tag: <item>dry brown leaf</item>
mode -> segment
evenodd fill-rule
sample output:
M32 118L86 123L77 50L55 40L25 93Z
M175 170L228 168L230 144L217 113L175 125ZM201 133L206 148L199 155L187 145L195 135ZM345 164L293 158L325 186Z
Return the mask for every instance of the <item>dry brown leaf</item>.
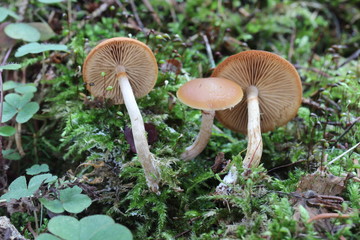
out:
M160 65L160 70L165 73L166 72L173 72L178 75L179 74L181 73L182 64L179 60L175 59L167 59L166 62Z
M305 192L309 190L311 190L317 193L317 194L326 195L333 195L333 196L341 194L345 187L346 182L348 178L349 177L338 177L328 173L322 172L315 172L317 173L310 174L302 177L302 178L298 186L297 192Z

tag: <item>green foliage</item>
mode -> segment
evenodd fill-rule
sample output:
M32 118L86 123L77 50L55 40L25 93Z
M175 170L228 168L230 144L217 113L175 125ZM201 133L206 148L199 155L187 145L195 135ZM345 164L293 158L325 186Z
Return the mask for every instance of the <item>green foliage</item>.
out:
M264 233L273 239L291 239L294 235L296 231L296 222L293 218L293 210L287 198L282 198L280 199L274 196L272 201L273 205L271 206L273 210L273 219L269 222L268 231Z
M43 198L39 199L40 201L46 208L55 213L61 213L65 211L72 213L79 213L91 205L91 199L87 196L83 194L81 194L82 190L82 189L77 186L72 187L74 188L68 188L61 190L59 190L59 199L51 200Z
M13 149L8 149L6 150L2 150L3 157L6 159L11 160L20 160L21 158L20 154Z
M40 109L39 104L36 102L32 102L30 101L33 96L33 94L31 93L27 93L23 95L20 95L16 93L10 93L5 96L5 101L3 104L3 115L2 122L6 122L13 118L16 114L16 122L20 123L24 123L31 119L35 113Z
M30 22L29 25L35 28L39 31L40 35L40 37L39 41L45 41L50 39L55 36L55 34L51 27L46 23L44 22ZM51 50L57 50L55 49L48 49ZM60 44L55 44L55 46L58 45ZM66 47L65 44L64 46Z
M38 0L39 2L47 4L60 3L65 1L63 0Z
M79 222L76 218L68 216L58 216L50 220L48 226L49 231L55 235L47 234L42 234L35 239L40 240L58 240L62 239L67 240L100 240L104 239L113 240L133 240L132 235L130 231L125 227L123 225L117 224L109 217L105 215L91 215L93 216L84 217Z
M8 137L14 135L16 133L16 129L10 126L1 126L0 129L0 136L4 136Z
M20 20L20 16L19 16L14 12L6 8L2 7L0 7L0 22L4 21L7 17L8 16L10 16L18 20L19 18Z
M5 194L0 197L0 199L5 199L3 200L9 201L12 199L18 199L31 196L38 190L41 185L41 184L45 183L54 182L57 178L58 177L51 175L53 174L40 174L42 175L38 175L31 178L28 184L27 184L25 176L21 176L14 180L9 186L9 191Z
M7 64L5 65L0 65L0 71L5 70L16 70L22 67L21 66L20 64Z
M5 101L3 118L8 126L0 127L0 133L7 137L14 133L14 125L28 119L17 134L26 154L18 164L12 163L10 172L23 173L28 165L42 161L49 165L35 165L26 171L29 182L21 176L12 183L1 201L27 196L34 205L25 213L12 213L12 221L29 238L33 237L23 223L37 223L36 232L41 234L38 239L59 239L79 231L82 220L61 216L50 219L45 211L81 213L81 217L106 213L132 230L135 239L257 239L267 237L273 239L325 238L336 239L343 237L354 240L359 230L359 184L350 180L342 196L345 201L343 208L353 211L349 219L335 219L328 221L337 232L319 234L312 223L305 223L310 216L304 207L295 208L286 197L296 191L301 177L314 171L360 141L358 118L360 109L358 60L352 57L359 47L358 8L354 7L354 1L252 1L170 1L152 0L153 11L141 1L134 1L135 9L129 1L121 1L120 5L96 1L90 4L77 1L34 1L21 14L24 18L17 24L12 23L7 31L15 26L28 30L34 28L40 35L39 42L16 45L8 60L21 63L0 66L4 80ZM264 149L262 165L246 175L241 166L241 158L245 153L247 142L246 136L226 129L216 119L208 147L192 162L179 161L179 154L195 139L201 122L201 112L189 108L178 102L175 96L178 88L189 79L210 76L212 69L203 36L208 38L216 65L232 54L249 49L267 50L283 56L295 65L303 81L304 102L296 117L286 125L263 135ZM158 79L154 89L146 96L137 101L145 121L154 125L158 138L150 147L160 165L162 181L160 196L149 192L141 166L135 153L131 152L124 129L131 126L125 106L113 106L109 101L91 97L82 80L81 67L88 52L102 40L118 36L128 36L146 43L153 51L160 67ZM337 176L349 173L355 174L359 166L352 161L360 155L358 147L326 169ZM239 182L233 186L230 196L215 195L215 189L230 166L229 161L239 167ZM0 10L0 21L19 19L21 7L8 0ZM34 178L50 171L48 166L62 176L58 181L40 184ZM177 73L164 71L164 62L176 58L182 65ZM21 159L16 149L3 150L4 158L15 160ZM219 152L226 154L216 174L211 169ZM30 35L24 31L9 33L16 39L29 40ZM41 106L42 114L35 114L36 106L25 105L36 101ZM69 229L62 220L71 221L76 229ZM86 233L98 229L86 224ZM113 236L122 236L114 230L106 232ZM139 31L138 16L145 28ZM300 214L300 220L294 220L294 213ZM151 21L156 14L161 22ZM48 19L50 12L54 12L53 19ZM60 51L50 55L47 51ZM41 215L43 222L34 216ZM6 144L11 138L3 138ZM47 226L51 234L45 233Z
M18 48L15 54L15 57L21 57L27 54L32 53L40 53L48 51L68 51L68 49L66 45L60 44L41 44L34 42L36 43L29 43Z
M47 164L43 164L39 165L40 164L36 164L30 167L31 168L26 169L26 174L29 175L35 175L46 172L49 172L49 166Z
M19 39L30 42L34 42L40 40L40 33L36 28L31 26L31 25L24 23L11 23L5 27L4 32L10 37L14 39Z

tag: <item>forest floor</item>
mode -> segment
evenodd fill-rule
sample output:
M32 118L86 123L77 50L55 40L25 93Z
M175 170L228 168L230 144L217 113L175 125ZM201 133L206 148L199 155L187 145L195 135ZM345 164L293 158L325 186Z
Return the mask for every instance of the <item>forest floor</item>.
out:
M0 71L2 122L0 128L0 215L0 239L10 239L10 234L18 234L18 238L46 240L63 239L309 239L360 239L360 128L360 2L355 0L290 1L270 0L266 1L154 0L99 0L95 1L47 0L4 0L0 7ZM282 57L293 64L301 79L302 99L296 116L285 125L262 134L263 150L260 165L247 170L242 166L248 144L246 135L229 130L215 118L210 140L205 149L194 160L184 161L180 159L181 154L194 140L200 129L202 114L200 110L190 108L178 100L176 93L180 86L193 79L210 77L217 66L230 56L248 50L264 50ZM151 151L159 168L159 192L153 192L149 188L134 146L130 119L126 107L111 100L93 96L83 78L83 64L90 51L102 41L113 37L124 37L136 39L148 46L154 54L158 68L157 80L154 88L137 102L144 120ZM233 165L239 177L224 193L216 189ZM110 85L105 91L114 91Z

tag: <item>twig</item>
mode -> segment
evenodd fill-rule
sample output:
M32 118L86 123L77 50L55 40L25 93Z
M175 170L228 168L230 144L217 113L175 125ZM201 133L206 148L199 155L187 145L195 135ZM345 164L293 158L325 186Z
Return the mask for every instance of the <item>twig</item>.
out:
M174 10L177 8L177 4L176 0L167 0L170 6L170 11L173 21L175 22L179 21L177 19L176 11Z
M288 55L288 60L291 61L294 51L294 44L296 37L296 28L294 28L291 35L289 50Z
M185 231L180 233L174 236L175 239L180 237L190 232L191 232L191 230L187 230Z
M321 95L321 99L322 98L327 102L332 105L336 108L336 110L340 112L341 111L341 107L333 100L332 100L328 97L324 95Z
M212 52L211 47L210 45L207 37L205 33L204 35L203 33L201 34L205 43L207 54L209 59L210 65L211 68L215 68L216 67Z
M158 35L158 34L162 34L160 35L164 34L164 33L157 31L155 31L152 29L145 28L141 29L137 26L129 23L122 23L122 27L123 25L126 29L127 28L133 29L138 31L142 31L147 34L149 34L151 32Z
M110 4L111 3L104 3L102 4L101 4L99 8L98 8L93 12L91 13L89 18L85 20L83 20L77 25L77 29L82 29L89 20L95 18L99 16L105 11L106 11ZM69 34L69 38L67 35L61 42L60 40L60 44L66 44L69 40L70 39L78 32L74 31Z
M326 167L330 165L345 155L354 149L358 146L360 145L360 142L356 144L351 148L343 153L337 157L335 158L331 161L326 164Z
M307 159L302 159L304 160L301 160L291 163L275 167L267 171L267 173L272 172L279 169L289 167L293 165L307 161Z
M34 230L31 225L31 222L28 222L26 226L27 228L31 233L34 237L35 238L37 238L38 235Z
M297 69L303 69L307 71L311 71L316 73L324 77L331 77L330 75L323 71L313 67L306 67L296 64L293 66Z
M336 111L334 109L321 106L318 102L312 100L307 98L303 98L302 100L302 104L307 105L314 108L318 110L321 110L327 112L331 112L336 113Z
M130 0L130 4L135 18L138 26L139 26L142 31L143 31L144 26L138 14L136 6L133 0Z
M25 12L28 7L29 1L27 0L26 0L19 2L20 4L19 3L18 15L19 15L22 17L18 20L16 21L21 22L24 18Z
M16 130L15 137L15 141L17 148L18 151L21 156L25 156L25 154L24 150L22 146L21 135L21 130L22 124L20 123L16 123Z
M335 218L350 218L351 216L347 214L331 213L321 213L323 214L319 214L309 219L308 219L307 223L309 223L313 221L324 219Z
M335 144L345 135L346 135L357 122L360 121L360 117L357 118L352 122L350 126L348 126L345 130L337 139L335 143Z
M144 4L151 13L153 18L157 23L158 25L162 26L162 23L158 15L154 10L149 0L142 0Z
M69 42L71 38L70 35L71 31L72 33L71 29L72 17L72 11L71 0L67 0L67 13L68 17L67 15L68 32L68 40Z
M342 63L338 66L338 68L342 67L347 64L353 60L354 60L360 56L360 49L359 49L349 57Z

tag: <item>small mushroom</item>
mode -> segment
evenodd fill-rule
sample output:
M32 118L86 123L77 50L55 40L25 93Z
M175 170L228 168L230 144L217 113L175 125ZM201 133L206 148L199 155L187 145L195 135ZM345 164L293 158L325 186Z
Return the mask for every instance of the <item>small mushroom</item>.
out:
M96 97L101 97L112 100L116 104L120 104L125 103L131 122L135 145L139 160L144 170L147 183L151 190L157 193L159 188L158 184L160 180L160 174L154 157L149 150L143 119L135 99L142 97L149 93L154 86L157 79L158 69L156 60L151 50L144 44L138 40L121 37L116 37L104 41L97 45L89 54L85 60L83 67L83 77L88 90Z
M194 158L201 153L206 146L211 136L211 130L216 109L217 110L222 110L234 107L234 106L240 102L243 96L243 92L240 86L234 82L224 78L199 78L190 81L181 86L177 92L177 96L182 103L193 108L202 110L202 121L199 133L194 142L191 146L187 147L181 155L181 159L185 160L189 160Z
M233 81L240 85L246 94L243 100L231 110L227 110L217 111L215 117L226 127L237 132L247 134L248 140L247 152L243 162L244 169L259 165L262 154L263 145L262 141L261 132L267 132L272 130L276 127L284 125L289 121L296 116L299 106L300 108L302 97L302 91L301 80L294 66L283 58L275 54L269 52L256 50L249 50L231 56L222 62L213 72L212 77L223 77ZM236 171L230 169L228 177L231 175L236 177ZM226 182L229 178L225 178Z

